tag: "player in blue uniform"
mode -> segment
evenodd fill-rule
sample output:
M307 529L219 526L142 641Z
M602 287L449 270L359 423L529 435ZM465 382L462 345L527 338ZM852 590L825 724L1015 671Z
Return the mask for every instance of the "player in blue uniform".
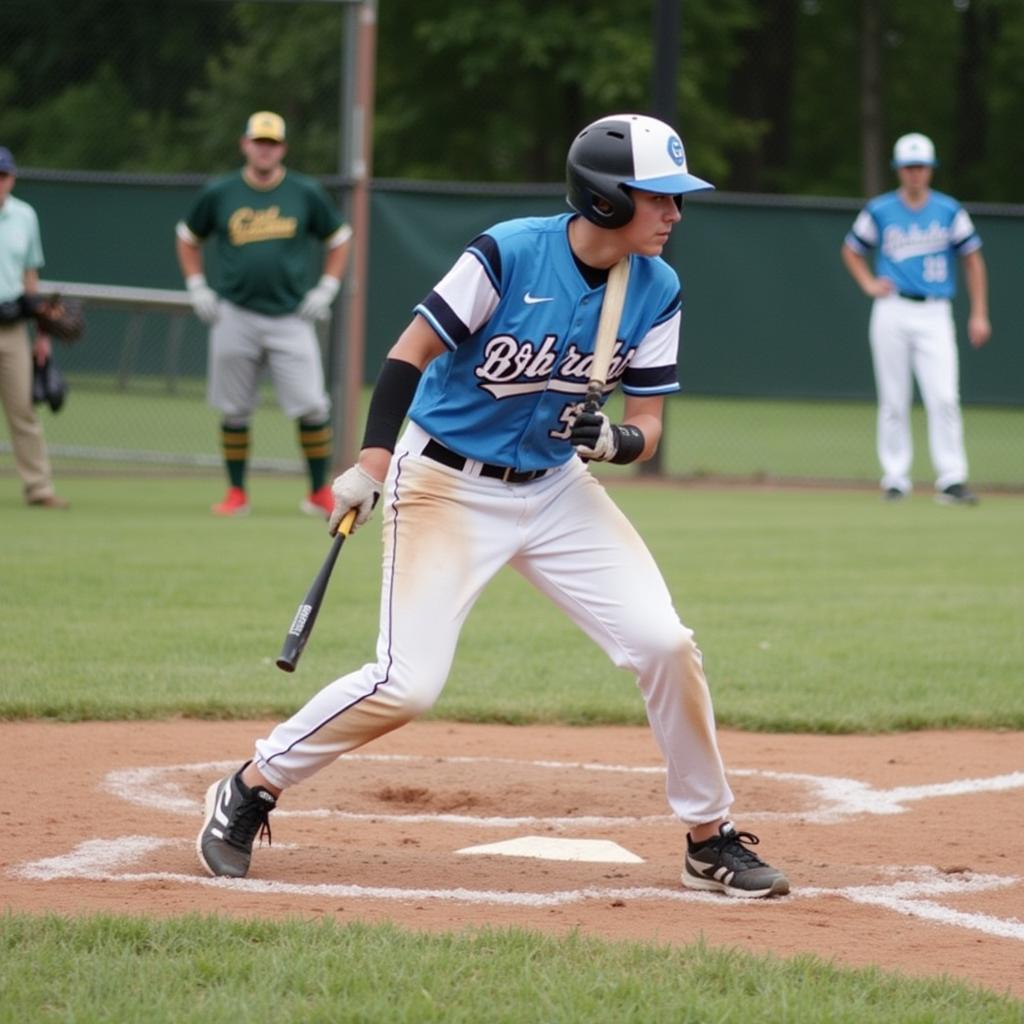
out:
M502 567L509 564L567 614L615 663L635 675L667 767L668 804L689 829L682 879L689 887L753 898L787 893L789 881L750 850L757 837L736 830L727 817L733 799L717 746L713 713L699 649L673 607L671 595L647 547L583 460L627 463L652 456L661 436L663 397L679 389L676 366L681 309L679 280L660 254L680 216L683 194L713 187L688 172L682 141L671 127L649 117L625 114L603 119L581 131L566 159L570 214L500 223L476 238L424 300L389 354L374 390L359 462L335 480L332 531L351 508L362 526L384 494L383 589L376 659L331 683L257 745L253 760L208 789L206 819L197 841L201 863L214 875L245 875L254 837L283 789L300 782L347 752L411 720L434 704L446 680L462 625L482 590ZM625 394L623 423L612 424L603 412L581 412L608 270L624 257L631 259L629 284L604 397L619 385Z
M877 448L882 470L881 486L886 500L899 500L910 494L913 451L910 421L913 381L916 377L927 414L930 453L935 473L936 500L945 504L972 505L978 500L967 486L968 471L960 409L958 360L951 301L955 294L957 261L962 261L971 309L967 327L970 344L976 348L986 343L991 335L987 302L987 276L979 238L969 215L956 200L929 187L936 160L932 141L917 132L902 137L895 143L893 165L900 179L900 189L873 198L858 215L841 248L844 265L866 295L874 299L869 330L878 399ZM876 250L874 273L869 269L866 256Z

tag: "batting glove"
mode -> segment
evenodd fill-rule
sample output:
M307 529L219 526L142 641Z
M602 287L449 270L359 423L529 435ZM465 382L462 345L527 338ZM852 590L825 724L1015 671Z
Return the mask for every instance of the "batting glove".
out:
M623 465L632 462L642 456L646 443L642 430L631 424L611 424L605 413L585 411L578 414L571 428L570 443L575 446L580 457L587 461L607 461Z
M350 532L354 532L360 526L368 521L381 495L383 483L377 480L356 464L334 479L332 486L332 492L334 499L334 507L329 520L329 531L333 536L337 531L340 521L349 510L354 508L358 511Z
M309 322L324 321L330 317L331 306L340 288L340 281L335 277L324 274L318 284L307 292L298 309L298 315Z
M584 459L598 461L611 461L618 452L618 442L617 429L603 412L583 412L579 413L572 425L569 441L577 449L577 453Z
M197 317L205 323L212 324L219 318L219 298L216 292L209 287L203 274L196 274L188 277L185 282L194 311Z

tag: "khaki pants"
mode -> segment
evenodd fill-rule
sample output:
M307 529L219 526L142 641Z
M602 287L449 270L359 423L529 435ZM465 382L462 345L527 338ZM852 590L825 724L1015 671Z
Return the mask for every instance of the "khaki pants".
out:
M36 414L31 399L32 377L32 359L28 334L23 322L0 327L0 394L11 440L17 472L23 481L25 500L33 501L54 495L51 469L42 427Z

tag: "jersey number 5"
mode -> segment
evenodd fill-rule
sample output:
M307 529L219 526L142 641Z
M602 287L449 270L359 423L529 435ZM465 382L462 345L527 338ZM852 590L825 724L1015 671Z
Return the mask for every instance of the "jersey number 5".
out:
M582 410L583 406L583 402L576 402L565 405L559 415L559 421L565 426L560 430L553 430L549 431L549 437L554 439L567 440L571 433L572 425L576 418Z

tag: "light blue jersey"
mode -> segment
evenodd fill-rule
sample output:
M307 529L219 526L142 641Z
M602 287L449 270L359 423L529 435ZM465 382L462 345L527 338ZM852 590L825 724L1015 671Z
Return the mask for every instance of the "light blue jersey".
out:
M873 198L859 214L844 242L860 256L877 249L875 275L892 280L898 292L907 296L952 299L956 289L956 259L978 249L982 244L969 215L953 197L931 190L922 208L911 209L896 190Z
M567 462L576 452L569 442L569 424L585 394L605 285L590 286L571 251L567 229L574 213L544 218L526 218L500 223L470 243L457 262L414 311L430 324L448 350L427 366L408 417L450 449L469 458L526 471L549 468ZM618 385L630 395L662 395L679 390L676 368L681 310L679 278L661 258L632 255L627 295L605 392L606 397Z

